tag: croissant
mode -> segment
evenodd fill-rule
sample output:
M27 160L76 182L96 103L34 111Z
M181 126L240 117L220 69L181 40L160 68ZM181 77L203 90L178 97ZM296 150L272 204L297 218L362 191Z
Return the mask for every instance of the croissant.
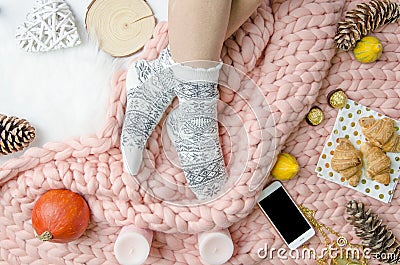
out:
M338 145L335 150L333 157L331 161L331 165L332 169L342 175L348 182L352 186L357 186L361 178L362 172L362 155L360 151L356 149L350 141L346 138L338 138Z
M383 184L388 185L390 181L390 173L391 161L389 157L378 147L371 144L367 142L361 145L361 151L363 155L366 166L367 176L371 179Z
M375 118L369 117L364 117L359 119L359 123L362 129L364 135L369 142L378 147L382 148L383 151L388 152L400 152L400 136L396 132L394 127L395 121L389 118L385 118L378 120L373 119Z

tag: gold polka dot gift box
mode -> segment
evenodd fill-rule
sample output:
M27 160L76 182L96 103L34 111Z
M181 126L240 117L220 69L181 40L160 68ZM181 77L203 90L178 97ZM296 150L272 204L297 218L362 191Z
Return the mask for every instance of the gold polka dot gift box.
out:
M386 203L390 202L393 196L394 190L398 182L398 177L400 170L400 153L385 153L391 161L390 174L390 181L387 186L369 178L366 172L366 163L363 161L362 173L360 182L355 186L351 186L345 178L339 173L332 169L331 164L332 159L340 138L347 138L353 144L356 149L360 150L361 145L366 142L366 140L358 121L364 117L372 117L376 119L384 119L386 116L379 113L354 101L348 99L346 104L343 108L339 110L332 132L326 142L323 150L320 156L315 171L319 177L337 183L341 185L358 191L366 195ZM400 121L395 121L395 128L397 134L400 126Z

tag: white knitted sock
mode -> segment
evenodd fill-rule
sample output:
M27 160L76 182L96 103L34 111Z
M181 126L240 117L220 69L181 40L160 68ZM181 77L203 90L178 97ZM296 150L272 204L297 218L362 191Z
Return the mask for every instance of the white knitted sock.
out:
M198 199L208 199L213 197L219 193L227 180L227 175L226 171L219 139L217 116L217 101L219 96L218 83L219 71L222 65L220 62L216 67L206 69L202 68L194 68L180 64L172 66L173 71L177 81L175 85L175 92L179 100L179 107L170 114L167 121L167 127L168 133L176 148L180 162L189 186Z
M175 95L173 88L175 81L173 77L172 69L170 68L171 62L169 49L167 48L161 52L159 57L155 60L151 61L139 60L132 64L131 68L128 70L126 80L127 102L125 117L121 137L121 150L125 168L131 175L137 175L142 161L143 150L150 135L160 120L165 110L170 104Z

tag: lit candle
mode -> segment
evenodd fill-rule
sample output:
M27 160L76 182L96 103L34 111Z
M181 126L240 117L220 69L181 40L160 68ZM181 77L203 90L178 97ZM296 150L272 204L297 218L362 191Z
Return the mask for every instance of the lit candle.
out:
M120 232L114 245L114 253L116 258L120 264L125 265L139 265L144 263L147 258L149 254L153 237L153 232L149 230L141 229L133 225L129 225L122 228Z
M232 256L234 250L234 246L228 229L227 229L216 232L205 232L198 235L198 242L200 255L203 260L207 263L211 265L217 265L222 264L228 261Z

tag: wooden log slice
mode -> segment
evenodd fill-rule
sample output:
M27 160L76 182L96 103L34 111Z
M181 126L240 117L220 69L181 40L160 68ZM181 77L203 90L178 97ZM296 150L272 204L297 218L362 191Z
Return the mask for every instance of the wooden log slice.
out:
M89 34L95 35L98 39L100 48L104 51L115 57L123 57L131 55L143 47L146 42L151 38L155 25L155 18L151 9L145 1L141 0L94 0L89 6L86 13L85 23Z

